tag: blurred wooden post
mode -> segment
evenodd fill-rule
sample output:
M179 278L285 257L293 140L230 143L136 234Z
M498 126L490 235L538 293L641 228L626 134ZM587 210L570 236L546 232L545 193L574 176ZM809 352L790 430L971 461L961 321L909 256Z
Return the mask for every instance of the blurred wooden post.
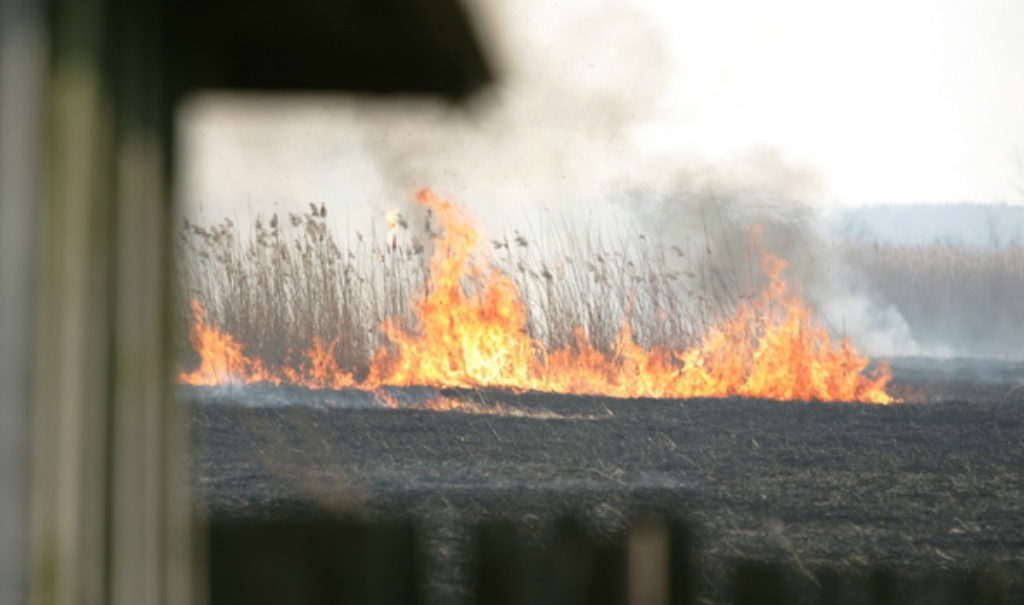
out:
M482 524L474 528L472 542L473 576L472 584L473 602L477 605L526 605L538 592L535 579L530 573L534 565L530 554L526 548L515 524L508 522L491 522Z
M0 265L0 581L0 603L166 605L200 602L206 594L196 588L189 500L186 485L184 421L172 395L171 256L170 247L174 104L196 88L402 92L430 93L460 99L491 78L465 14L452 0L396 0L381 14L370 0L299 0L286 4L265 0L5 0L0 5ZM403 534L382 538L387 544L406 541ZM402 596L412 589L394 585Z
M818 603L821 605L839 605L842 601L842 586L839 573L833 569L825 569L815 575L818 583Z
M35 272L37 267L39 207L47 38L43 6L40 0L4 0L0 5L0 603L24 603L27 593L27 559L28 475L31 383L35 294Z
M296 605L418 605L424 602L423 557L417 530L409 523L374 524L344 521L326 515L302 519L214 523L211 528L211 605L274 605L285 603Z
M695 553L695 541L694 530L688 522L677 520L671 522L669 531L670 539L670 605L691 605L696 602L696 591L697 561Z
M160 3L129 0L58 0L52 4L46 176L42 225L38 354L36 358L35 425L33 457L31 602L40 604L103 603L145 604L194 602L190 579L190 527L181 450L184 445L176 406L170 404L168 231L170 211L166 169L170 154L169 105L164 94Z
M1008 601L1008 587L1004 578L999 574L990 570L975 570L969 574L966 584L967 592L965 601L973 605L1005 605ZM1021 596L1024 601L1024 595Z
M43 202L38 348L34 413L31 548L31 602L41 604L102 603L106 601L108 451L105 443L109 420L108 395L110 388L110 300L111 248L108 216L110 212L112 123L103 62L103 2L53 2L49 87L47 152L45 162L47 179Z
M170 170L173 154L172 100L169 95L166 52L168 48L163 2L136 0L113 0L111 6L113 93L116 102L113 200L117 206L109 218L117 230L114 283L112 402L109 445L111 477L108 510L115 521L110 529L110 603L194 603L199 596L192 583L190 502L187 492L184 411L173 397L172 262L170 240L173 215L170 194Z
M896 576L892 570L884 566L880 566L871 570L868 581L869 597L869 601L870 605L897 605L899 598Z
M785 572L781 565L758 562L742 562L737 566L733 589L733 605L785 605L789 600L786 590Z
M578 519L568 518L558 521L548 555L553 602L569 605L619 605L627 602L627 563L628 552L624 536L614 540L607 538L597 539Z

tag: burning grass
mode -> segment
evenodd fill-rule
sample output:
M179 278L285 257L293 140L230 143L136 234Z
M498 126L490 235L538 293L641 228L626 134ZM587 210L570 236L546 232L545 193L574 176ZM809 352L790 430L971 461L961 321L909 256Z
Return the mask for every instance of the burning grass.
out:
M203 319L244 344L247 353L273 366L294 364L318 337L340 366L365 376L374 352L389 342L380 328L387 321L410 326L415 320L414 300L429 274L436 220L429 211L423 223L412 226L395 215L396 230L382 237L355 232L355 239L344 246L328 227L325 209L312 207L309 212L284 219L255 219L252 232L244 237L229 219L208 228L185 221L179 235L182 326L191 326L196 318L194 303L203 309ZM593 346L606 353L612 350L623 317L630 316L636 338L644 346L689 346L697 343L706 326L731 310L736 301L714 264L696 252L662 249L640 234L633 236L584 233L565 223L542 241L517 232L490 241L489 262L514 282L527 313L527 334L552 350L575 342L577 328L583 328ZM193 367L199 362L191 348L180 352L187 365Z
M218 384L228 380L298 384L318 388L399 386L490 387L626 397L722 397L735 395L779 399L893 402L885 390L890 377L886 366L866 374L869 362L846 338L835 342L815 320L813 312L780 278L786 263L762 253L766 286L755 296L735 300L715 295L716 276L709 263L698 261L686 280L670 267L663 252L643 239L608 251L589 240L581 255L577 237L570 231L555 257L531 257L525 237L515 234L516 255L506 240L491 242L495 250L505 249L504 262L481 249L481 233L458 207L423 190L416 200L430 211L425 229L434 252L425 263L425 245L413 238L407 246L399 246L400 217L391 214L385 246L360 243L343 254L326 228L324 208L289 218L300 237L282 237L277 217L271 218L269 231L257 220L253 238L241 247L229 222L208 231L188 223L181 239L192 262L186 265L185 282L193 293L191 341L201 358L196 370L180 374L184 384ZM220 305L215 313L225 321L206 321L207 304ZM242 335L250 349L246 355L232 334Z

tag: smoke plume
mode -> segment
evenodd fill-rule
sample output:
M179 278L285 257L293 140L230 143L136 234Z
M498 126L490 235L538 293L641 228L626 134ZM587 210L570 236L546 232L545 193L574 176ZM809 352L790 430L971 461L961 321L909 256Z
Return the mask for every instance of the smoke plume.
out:
M658 22L639 9L619 3L585 4L569 9L541 3L509 3L492 0L471 7L500 81L462 108L439 101L400 99L299 99L284 105L236 102L230 113L250 118L233 123L247 147L260 149L269 159L250 170L246 183L284 209L311 202L343 203L345 221L356 226L382 220L384 210L405 201L404 214L409 214L410 192L426 185L469 206L494 233L521 223L543 208L564 220L597 225L633 224L687 253L678 262L699 258L717 281L721 296L734 298L750 292L760 277L749 229L759 225L763 249L790 262L784 277L802 289L837 333L846 333L873 354L920 354L899 312L875 305L829 248L824 221L825 186L815 169L792 161L767 145L718 158L705 158L689 141L649 144L664 108L666 80L681 77ZM267 129L267 113L282 117L277 140ZM214 191L210 197L229 199L231 195ZM231 183L230 175L219 175L218 182Z

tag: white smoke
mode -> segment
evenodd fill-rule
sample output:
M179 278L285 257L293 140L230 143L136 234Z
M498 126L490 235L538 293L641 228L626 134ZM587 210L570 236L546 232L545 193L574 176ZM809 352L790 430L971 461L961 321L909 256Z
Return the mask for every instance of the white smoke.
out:
M921 346L914 338L907 323L895 307L876 302L862 280L831 247L829 217L822 205L823 185L815 170L788 161L776 150L758 149L732 158L729 162L703 163L693 161L666 171L674 175L658 191L646 189L621 197L648 230L656 231L667 245L678 246L709 261L717 278L716 287L731 289L732 298L756 292L765 279L759 263L761 251L784 259L788 263L782 277L811 303L833 335L850 337L856 345L872 356L951 356L949 349ZM750 228L757 227L757 242ZM692 262L684 257L680 262Z
M562 4L489 0L470 6L500 80L463 108L432 100L307 97L286 102L276 99L205 98L192 105L186 123L186 202L205 204L208 214L218 217L221 207L249 207L251 212L285 212L324 202L345 229L378 221L384 234L383 212L411 200L411 191L427 185L469 207L494 232L520 223L539 209L554 209L566 218L600 225L632 220L680 249L705 249L738 291L750 285L758 266L750 254L749 226L762 226L765 249L790 261L785 277L802 288L836 332L844 332L874 355L914 355L922 353L896 309L877 306L856 284L838 258L827 254L823 206L829 187L817 169L765 143L710 157L686 138L667 143L658 134L670 85L685 77L665 35L670 29L646 12L621 2ZM697 85L712 84L717 76L706 74L692 80ZM678 119L679 106L669 112Z

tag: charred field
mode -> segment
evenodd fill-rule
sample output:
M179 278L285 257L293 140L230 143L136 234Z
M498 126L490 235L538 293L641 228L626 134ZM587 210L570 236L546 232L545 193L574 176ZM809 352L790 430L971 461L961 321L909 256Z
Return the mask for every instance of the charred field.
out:
M185 223L181 237L188 261L182 280L189 337L178 380L192 420L192 477L198 512L215 521L335 513L367 520L412 520L423 535L432 603L463 602L468 596L471 528L480 520L511 519L542 543L567 515L584 521L598 537L620 537L634 519L653 516L686 520L695 531L702 594L719 603L735 562L755 559L783 564L805 588L823 567L857 576L881 565L912 574L939 570L996 569L1024 582L1024 364L1017 362L890 358L891 373L871 362L846 335L845 321L831 325L785 280L786 261L769 253L752 232L746 269L739 269L705 242L702 252L630 237L611 240L566 228L535 246L521 236L485 239L464 211L424 189L415 198L426 211L424 228L413 233L399 213L389 213L387 246L362 239L344 252L330 234L323 207L281 223L275 218L244 241L229 221L209 229ZM880 260L870 272L899 293L909 284L936 308L970 310L938 317L943 325L962 315L993 317L991 330L1007 332L994 355L1015 354L1017 316L1001 316L969 296L951 307L948 292L985 291L960 279L981 267L990 284L1018 284L1016 249L985 256L946 250L929 250L930 270L883 271L890 250L874 250ZM995 306L1016 298L1007 290L986 298ZM929 332L931 314L907 322Z
M892 405L729 399L653 400L482 390L391 389L392 397L410 406L437 395L471 404L475 413L383 408L366 392L252 386L243 388L186 387L181 390L192 415L193 452L192 469L197 505L203 514L218 519L297 515L328 508L363 517L413 519L424 530L434 597L447 603L466 580L468 527L480 519L509 518L540 528L563 515L580 515L598 532L619 532L631 518L654 515L686 518L695 528L704 580L711 586L739 558L778 561L804 573L823 567L859 569L877 565L936 569L999 568L1019 580L1024 574L1024 391L1022 364L905 359L893 361L895 390L910 394L907 403Z

